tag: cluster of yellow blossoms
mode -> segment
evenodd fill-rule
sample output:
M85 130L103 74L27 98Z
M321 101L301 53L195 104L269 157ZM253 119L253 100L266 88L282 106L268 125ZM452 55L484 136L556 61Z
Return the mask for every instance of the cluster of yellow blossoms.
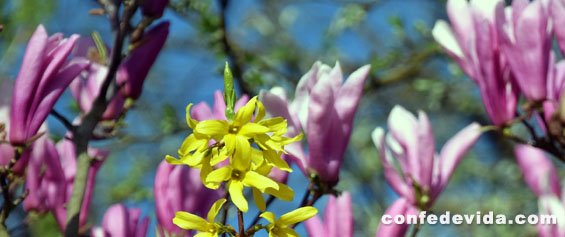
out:
M200 170L200 177L205 187L216 190L224 185L233 204L242 212L248 212L248 203L244 195L245 186L250 189L257 207L263 212L262 217L271 223L263 228L269 231L270 236L297 236L292 227L296 223L303 221L315 215L317 211L312 207L303 207L283 215L279 220L275 220L274 214L270 212L265 212L266 206L263 195L268 194L285 201L291 201L294 196L293 190L288 186L267 177L273 167L287 172L293 171L281 156L284 152L284 146L302 139L302 134L291 138L284 136L287 132L287 122L283 117L265 118L265 109L262 103L255 96L250 101L227 120L209 120L197 121L191 117L191 104L186 107L186 122L193 132L183 142L178 152L179 159L167 155L166 159L170 164L187 165ZM224 227L214 220L226 199L219 199L212 207L208 215L208 220L186 212L178 212L173 220L175 224L184 229L198 230L200 236L216 236L221 233L229 233L230 227Z

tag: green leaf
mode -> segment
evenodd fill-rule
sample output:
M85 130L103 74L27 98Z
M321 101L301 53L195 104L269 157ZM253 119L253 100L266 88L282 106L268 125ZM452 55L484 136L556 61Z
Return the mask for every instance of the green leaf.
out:
M224 76L224 98L226 105L226 117L231 120L234 118L235 110L235 105L236 97L234 87L233 75L229 67L229 63L227 62L225 63Z

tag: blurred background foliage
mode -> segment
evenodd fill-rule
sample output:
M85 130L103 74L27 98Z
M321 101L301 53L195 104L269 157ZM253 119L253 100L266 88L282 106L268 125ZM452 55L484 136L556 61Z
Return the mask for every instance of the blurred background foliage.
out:
M184 107L189 103L212 102L214 90L222 89L221 70L225 60L230 61L241 93L252 94L279 85L291 93L302 75L318 60L333 66L338 59L346 75L364 64L371 64L372 68L343 167L338 189L354 193L355 236L373 236L384 211L397 197L384 180L376 149L370 138L371 131L378 126L386 126L386 119L392 107L399 104L414 112L425 110L434 124L437 151L454 134L472 121L488 124L477 89L455 64L446 57L431 37L430 31L436 19L445 18L445 0L378 0L374 1L352 0L331 1L275 0L171 0L170 8L163 18L172 21L171 34L144 87L144 94L123 122L123 127L115 139L99 142L95 145L113 150L112 155L104 165L98 177L90 223L98 224L107 206L122 201L130 206L142 208L144 214L151 217L154 226L152 185L156 167L166 154L173 154L187 133L184 117ZM511 151L512 144L493 134L486 133L459 166L447 189L433 208L436 213L450 212L465 214L493 212L510 215L537 213L537 201L523 182ZM106 17L90 15L89 11L98 7L95 1L53 0L2 0L0 4L0 25L4 26L0 38L0 77L16 78L26 41L38 23L45 24L49 32L77 33L86 36L97 30L108 43L112 36ZM514 226L464 225L456 226L424 225L419 236L536 236L535 226ZM21 235L57 236L53 217L30 214L21 226ZM68 92L56 108L70 118L78 113ZM292 173L290 184L298 195L302 194L301 172ZM48 125L54 134L64 135L64 127L51 118ZM288 203L278 203L274 207L289 211ZM323 210L324 199L316 205Z

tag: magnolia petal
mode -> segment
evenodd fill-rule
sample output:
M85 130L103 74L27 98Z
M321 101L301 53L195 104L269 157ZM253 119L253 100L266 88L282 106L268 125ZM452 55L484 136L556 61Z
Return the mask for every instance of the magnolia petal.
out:
M383 166L385 179L397 193L401 196L409 198L411 195L410 189L408 185L405 181L397 172L393 164L392 158L390 157L390 153L386 151L385 142L385 137L384 130L378 126L372 133L372 139L375 145L379 151L379 157Z
M480 136L482 132L478 123L472 123L463 129L451 138L443 147L440 154L441 154L440 167L441 172L440 177L440 190L444 188L458 163L459 163L465 153L473 146Z
M542 150L528 145L517 145L514 150L518 165L522 171L525 181L533 192L539 197L545 194L551 193L559 197L561 190L560 184L557 171L553 165L551 159L548 158Z
M202 121L202 120L215 119L222 119L220 118L215 118L213 113L211 109L206 102L201 102L197 104L196 104L192 110L191 109L191 114L194 119Z
M340 118L342 127L343 127L346 140L347 141L351 132L353 120L357 109L359 105L361 97L363 93L364 83L370 71L371 65L366 65L361 67L352 73L341 87L337 95L334 107L337 108L337 112Z
M388 224L381 223L378 228L376 235L376 237L402 236L406 236L405 235L408 229L408 224L397 224L393 222ZM401 215L406 215L410 206L407 200L402 198L396 201L387 209L385 213L392 216Z
M444 49L454 56L459 58L463 58L464 56L463 52L451 28L447 22L443 20L438 20L435 24L432 30L432 36L434 37L435 41L439 43Z
M304 222L306 231L307 231L309 237L327 237L325 236L336 237L334 236L328 235L325 230L325 227L321 220L319 216L314 216Z

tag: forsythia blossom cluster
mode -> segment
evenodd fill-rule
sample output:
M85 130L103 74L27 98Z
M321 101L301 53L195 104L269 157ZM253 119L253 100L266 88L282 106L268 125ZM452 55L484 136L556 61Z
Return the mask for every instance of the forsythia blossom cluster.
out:
M259 209L264 212L261 216L272 223L264 227L270 234L283 233L295 234L291 227L295 224L313 216L318 212L312 207L302 207L284 215L276 221L273 213L266 212L266 204L263 198L263 194L268 194L285 201L291 201L294 196L293 190L286 185L267 177L273 168L288 172L293 172L285 160L281 158L285 145L298 141L302 138L302 134L292 137L287 137L287 121L281 117L265 118L266 112L263 104L255 96L234 113L233 103L229 101L235 101L235 94L230 94L229 88L225 94L226 100L226 119L212 119L199 121L191 117L191 111L192 103L188 105L186 111L186 122L193 132L183 142L178 151L179 159L167 155L166 160L170 163L176 165L186 165L200 170L200 177L204 186L210 189L219 189L224 184L232 203L242 212L248 212L248 203L244 195L244 191L246 187L252 192L254 201ZM215 222L215 218L222 206L228 200L220 199L214 203L207 216L207 220L187 212L178 212L173 220L176 225L184 229L197 230L203 236L216 236L222 233L234 231L231 227L227 227Z

